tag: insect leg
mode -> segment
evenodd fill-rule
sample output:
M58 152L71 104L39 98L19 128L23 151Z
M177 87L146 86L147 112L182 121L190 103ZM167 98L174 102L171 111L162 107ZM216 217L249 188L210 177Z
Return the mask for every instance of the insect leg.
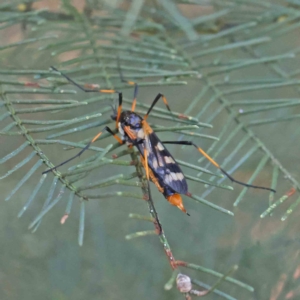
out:
M145 116L144 115L144 119L148 119L147 118L153 108L160 99L162 99L165 105L171 114L172 114L172 112L166 98L163 94L159 93L155 98L152 103Z
M249 184L239 181L235 179L223 169L222 169L220 165L215 161L201 148L197 146L197 145L190 141L165 141L161 143L167 144L171 144L188 145L194 146L206 159L216 167L221 170L221 172L227 176L230 180L244 186L249 187L260 189L268 190L273 192L277 192L273 189L261 186L258 186Z
M162 227L158 218L158 216L154 206L151 204L155 218L154 224L156 228L159 235L162 233ZM160 186L151 170L151 169L148 168L149 172L149 175L152 181L158 188L160 192L163 192L163 190ZM151 191L150 187L149 178L147 178L147 188L149 200L153 199L152 198L151 195ZM140 157L142 163L145 169L145 160L141 154Z
M55 67L51 66L51 69L57 72L75 86L79 88L81 90L85 92L91 92L106 93L110 94L117 93L119 97L118 96L119 103L117 112L116 123L116 128L118 128L118 124L120 116L122 109L122 103L123 97L122 93L117 91L113 89L90 89L77 83L72 79L68 76L57 69Z
M52 65L50 68L55 71L57 72L71 83L75 86L82 90L82 91L86 92L90 92L107 93L119 93L119 92L113 89L94 89L86 88L86 87L79 84L75 82L75 81L65 74L54 67ZM88 84L85 86L89 86Z
M148 156L146 148L144 148L144 153L145 167L146 175L148 182L149 180L149 169L148 160Z
M78 157L89 148L91 144L97 140L101 135L103 132L105 130L111 134L112 135L113 135L116 140L121 144L125 143L110 129L110 128L106 126L103 130L96 135L83 149L74 156L59 164L43 172L42 174L45 174L69 162Z

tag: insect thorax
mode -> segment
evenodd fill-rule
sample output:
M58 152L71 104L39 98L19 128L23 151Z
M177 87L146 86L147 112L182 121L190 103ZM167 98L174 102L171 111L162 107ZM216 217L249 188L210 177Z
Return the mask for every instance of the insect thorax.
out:
M129 111L123 111L120 116L120 123L125 126L129 126L133 129L138 129L142 127L142 124L143 118L137 114L133 112Z
M139 140L144 138L143 127L142 123L143 119L142 117L135 113L130 111L123 111L120 116L120 117L118 125L118 129L123 139L124 140L128 142L130 139L126 133L124 129L126 126L131 131L133 136L135 136L135 139L139 139Z

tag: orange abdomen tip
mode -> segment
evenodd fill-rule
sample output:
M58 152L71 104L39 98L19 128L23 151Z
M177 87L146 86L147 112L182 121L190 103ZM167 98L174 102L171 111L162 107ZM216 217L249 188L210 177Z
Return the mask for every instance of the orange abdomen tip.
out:
M167 199L172 205L176 206L182 211L186 213L187 213L187 212L183 204L182 199L180 194L175 193L175 194L172 195L167 197Z

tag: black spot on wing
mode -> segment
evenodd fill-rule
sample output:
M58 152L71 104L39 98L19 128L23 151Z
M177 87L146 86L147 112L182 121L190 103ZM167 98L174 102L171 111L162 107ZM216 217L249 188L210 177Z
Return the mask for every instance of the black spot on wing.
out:
M170 153L162 143L154 132L152 133L146 136L142 143L136 144L137 147L142 156L144 156L144 149L148 150L147 151L148 157L148 165L155 175L159 181L159 182L162 187L166 186L174 192L178 193L183 194L187 193L188 189L187 183L182 171L177 163ZM182 174L182 176L177 176L177 179L174 174ZM166 163L170 161L170 159L175 163ZM169 157L169 160L166 160L165 157ZM173 176L170 174L174 172Z
M154 173L158 177L160 182L164 185L166 185L176 192L182 194L187 193L188 189L187 183L182 171L177 163L170 153L166 148L161 142L155 133L153 131L145 140L148 145L144 145L147 147L148 159L148 164L151 169ZM166 156L169 159L165 159ZM171 159L172 163L169 163Z
M187 183L184 177L183 181L174 181L172 185L172 189L174 189L174 191L180 194L186 194L188 192L188 188Z

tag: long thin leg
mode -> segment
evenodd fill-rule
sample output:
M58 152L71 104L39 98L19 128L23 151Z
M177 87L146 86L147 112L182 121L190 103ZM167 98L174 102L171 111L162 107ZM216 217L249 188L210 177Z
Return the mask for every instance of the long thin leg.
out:
M149 199L147 200L151 202L150 203L151 209L153 209L153 215L155 216L154 220L155 218L154 224L157 229L158 234L160 235L162 232L162 227L158 218L158 216L154 206L153 207L151 192L150 185L150 181L148 175L146 175L147 181L147 188ZM149 175L152 181L152 183L153 181L158 188L159 186L161 190L158 191L162 192L164 192L163 191L156 180L151 170L151 169L148 168ZM140 158L143 165L146 170L146 163L144 158L141 154L140 157ZM146 172L147 174L147 171Z
M148 158L148 154L146 148L144 148L144 159L145 163L144 165L146 173L147 180L149 181L149 171Z
M138 92L138 84L132 81L129 81L124 78L121 68L120 64L120 60L118 56L117 60L120 77L122 82L125 82L130 85L135 85L134 94L132 105L132 107L131 111L133 111L135 110L137 94ZM159 93L155 98L152 103L151 107L149 108L147 113L144 117L146 120L151 111L158 101L158 100L162 99L165 105L173 117L172 112L166 98L163 94Z
M144 119L148 119L147 118L153 108L160 99L162 99L165 105L171 114L172 114L172 112L166 98L163 94L159 93L155 98L152 103L145 116L144 115Z
M80 85L68 76L57 69L55 67L51 66L50 68L55 71L57 72L75 86L79 88L81 90L85 92L91 92L106 93L111 94L116 93L118 94L119 102L117 113L116 122L116 128L118 128L118 124L122 109L122 103L123 97L122 93L117 91L113 89L90 89Z
M74 156L59 164L43 172L42 174L45 174L67 163L80 156L83 152L87 150L93 142L94 142L100 137L104 130L105 130L111 134L120 144L121 144L125 143L107 126L93 138L81 151Z
M125 82L130 85L135 85L134 94L132 105L132 107L131 111L133 111L135 110L137 94L138 92L138 84L132 81L129 81L124 78L121 68L120 64L120 60L118 56L117 59L117 60L120 77L122 82ZM151 107L149 108L147 113L144 117L144 119L146 119L150 113L151 111L158 101L158 100L162 99L165 105L173 117L172 112L166 98L163 94L159 93L155 98L152 103Z
M221 168L219 164L215 161L201 148L197 146L197 145L190 141L164 141L161 143L166 144L170 144L189 145L194 146L204 157L216 167L221 170L221 172L227 176L230 180L244 186L249 187L260 189L268 190L273 192L277 192L273 189L265 187L252 185L239 181L235 179L230 175L223 169Z
M120 77L121 81L126 83L130 85L134 85L134 93L132 105L131 111L134 112L136 104L138 91L138 84L135 82L126 80L123 75L120 63L120 59L118 55L117 59L117 63Z

